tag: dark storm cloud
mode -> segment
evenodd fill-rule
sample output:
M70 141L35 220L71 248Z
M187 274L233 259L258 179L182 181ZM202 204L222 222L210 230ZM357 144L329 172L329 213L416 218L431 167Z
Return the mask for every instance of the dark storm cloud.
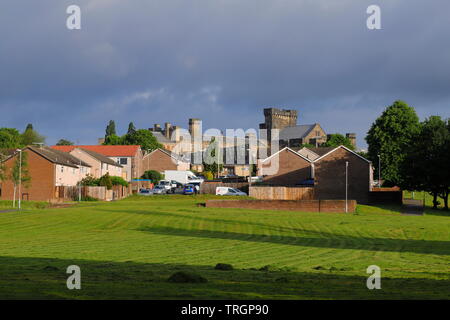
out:
M34 1L5 0L0 3L0 109L0 126L24 127L30 121L53 143L62 136L83 143L94 143L97 137L102 136L106 122L114 118L123 131L131 120L139 127L150 127L153 123L168 121L186 127L188 117L201 117L205 128L255 127L262 120L262 107L273 106L299 109L301 123L320 122L327 132L357 132L360 145L371 123L383 108L397 99L403 99L415 107L421 117L437 114L448 117L450 98L450 26L448 15L450 4L447 0L424 1L404 0L342 0L270 0L184 0L122 1L115 0L67 1L48 0ZM69 4L78 4L82 10L82 30L70 31L65 28L66 9ZM366 9L371 4L379 4L382 10L382 30L370 31L366 28Z

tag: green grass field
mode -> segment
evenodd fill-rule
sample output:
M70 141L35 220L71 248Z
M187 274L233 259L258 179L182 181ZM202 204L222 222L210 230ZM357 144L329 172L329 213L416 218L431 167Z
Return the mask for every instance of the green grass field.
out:
M450 217L438 212L429 211L423 216L402 216L392 207L382 208L359 206L355 214L312 213L205 208L196 206L205 196L157 196L148 198L136 197L112 203L85 203L69 208L38 208L29 204L22 212L0 212L0 298L7 299L241 299L450 299ZM382 271L382 290L368 290L366 286L366 268L371 265L378 265ZM171 283L166 280L176 271L186 271L201 275L207 279L208 283ZM81 268L82 290L68 290L66 286L66 267L77 264ZM214 270L216 263L231 263L235 269L231 271Z

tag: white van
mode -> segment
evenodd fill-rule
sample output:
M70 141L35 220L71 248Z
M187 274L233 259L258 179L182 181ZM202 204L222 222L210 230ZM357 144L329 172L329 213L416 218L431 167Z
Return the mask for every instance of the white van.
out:
M247 194L246 193L234 188L228 187L216 187L216 195L229 196L247 196Z

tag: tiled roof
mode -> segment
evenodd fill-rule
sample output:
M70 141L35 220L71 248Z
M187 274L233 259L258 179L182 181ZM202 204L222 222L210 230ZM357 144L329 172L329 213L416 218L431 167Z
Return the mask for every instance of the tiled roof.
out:
M113 160L101 154L91 150L80 148L76 148L81 150L100 162L115 166L119 167L123 167L121 165L117 163Z
M28 147L28 149L38 154L49 161L58 164L71 167L78 168L79 165L86 167L91 167L90 165L75 157L69 153L64 152L47 147Z
M157 131L152 131L153 136L157 139L158 142L162 144L166 144L175 143L175 142L169 139L164 135L161 132Z
M140 148L140 145L79 145L77 146L52 146L51 149L59 150L65 152L70 152L76 148L80 148L96 152L107 157L134 157Z
M334 147L320 147L316 148L305 148L313 152L319 156L322 156L331 151L336 148Z

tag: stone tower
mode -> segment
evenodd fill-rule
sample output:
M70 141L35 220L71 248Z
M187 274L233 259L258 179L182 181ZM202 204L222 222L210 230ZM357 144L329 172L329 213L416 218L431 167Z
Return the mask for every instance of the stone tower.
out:
M282 129L286 127L295 126L297 125L297 119L298 115L296 110L286 110L282 109L282 110L275 108L265 108L264 111L265 122L260 125L260 129Z
M346 137L349 139L353 146L354 147L356 148L356 133L346 133Z

